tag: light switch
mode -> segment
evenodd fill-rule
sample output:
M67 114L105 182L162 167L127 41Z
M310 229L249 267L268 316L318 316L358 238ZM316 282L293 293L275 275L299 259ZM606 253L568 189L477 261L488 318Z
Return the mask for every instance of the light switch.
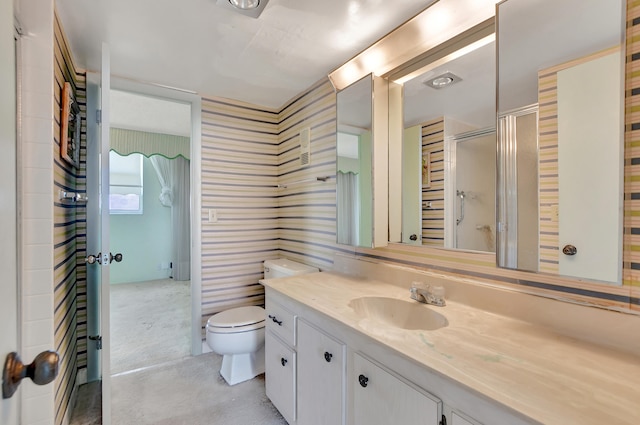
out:
M218 218L217 211L216 209L209 209L208 212L208 221L211 223L216 223L218 222Z

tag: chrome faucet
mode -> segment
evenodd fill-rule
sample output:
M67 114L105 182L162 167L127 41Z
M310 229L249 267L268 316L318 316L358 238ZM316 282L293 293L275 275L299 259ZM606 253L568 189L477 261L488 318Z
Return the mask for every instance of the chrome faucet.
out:
M417 301L427 304L438 306L445 306L446 304L444 297L444 288L441 286L433 286L426 284L422 282L412 282L410 290L410 294L411 298Z

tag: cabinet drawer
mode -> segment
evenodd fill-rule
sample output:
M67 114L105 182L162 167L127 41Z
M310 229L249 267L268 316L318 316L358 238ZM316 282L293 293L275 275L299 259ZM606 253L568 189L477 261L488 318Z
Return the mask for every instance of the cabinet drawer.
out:
M265 339L265 378L266 394L273 404L281 413L288 423L293 424L296 420L296 366L297 360L295 352L270 332L266 332Z
M267 316L266 323L266 329L271 331L279 337L286 343L292 347L296 346L295 334L296 316L279 304L267 298L265 308Z

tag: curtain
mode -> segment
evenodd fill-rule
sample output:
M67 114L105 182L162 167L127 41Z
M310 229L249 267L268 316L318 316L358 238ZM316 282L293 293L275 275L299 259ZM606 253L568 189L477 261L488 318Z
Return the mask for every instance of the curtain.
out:
M164 206L168 207L172 207L172 191L171 187L172 175L171 164L172 160L159 155L154 155L149 158L155 170L161 185L161 192L159 196L160 203Z
M359 223L358 180L357 175L352 172L346 172L338 171L337 178L337 242L341 244L354 245L358 245L359 231Z
M171 180L172 204L171 216L172 222L172 248L173 276L174 280L183 281L190 280L190 244L191 240L190 221L190 161L182 157L171 160L172 179Z
M184 281L190 280L190 243L191 239L190 228L190 161L182 157L171 159L158 155L154 155L150 158L161 185L160 201L164 206L171 207L172 261L173 280Z
M110 148L115 151L124 156L134 153L140 153L147 157L154 155L161 155L168 158L174 158L180 156L189 159L190 151L190 137L180 136L149 132L124 129L110 127Z

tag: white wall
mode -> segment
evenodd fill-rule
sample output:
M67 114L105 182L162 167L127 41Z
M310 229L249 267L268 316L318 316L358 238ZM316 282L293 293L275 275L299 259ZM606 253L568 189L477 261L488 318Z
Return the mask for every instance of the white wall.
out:
M113 263L110 272L110 283L117 283L136 282L168 278L170 274L170 269L159 269L159 265L171 263L171 208L162 206L158 198L161 187L152 164L148 158L143 158L143 215L115 214L110 215L110 231L111 251L122 253L124 258L121 263Z

